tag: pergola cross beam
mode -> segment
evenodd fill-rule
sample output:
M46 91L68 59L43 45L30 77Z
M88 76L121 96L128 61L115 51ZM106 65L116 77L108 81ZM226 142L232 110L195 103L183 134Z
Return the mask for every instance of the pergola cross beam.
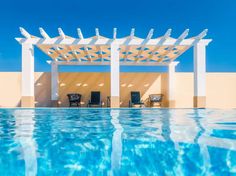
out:
M117 28L113 28L113 39L116 39L117 35Z
M67 56L66 58L64 54L63 54L58 46L53 45L52 48L54 48L54 50L57 54L63 58L63 60L64 60L68 61ZM45 40L50 39L51 39L51 38L41 26L39 29L40 33ZM61 28L58 28L58 30L60 34L60 36L63 36L64 34L64 33ZM48 52L44 52L47 54L48 54ZM61 38L65 39L63 37Z
M135 28L132 28L130 34L130 35L131 36L127 37L127 41L125 42L129 43L134 37L135 33ZM124 59L125 63L127 60L127 56L128 58L130 47L132 47L128 45L129 46L126 46L125 50Z
M212 40L206 39L202 39L207 35L207 30L205 30L195 37L187 39L186 38L189 32L188 28L176 39L170 37L171 33L171 29L168 29L164 36L152 40L153 29L150 30L146 38L142 39L135 36L135 30L136 29L132 28L129 36L124 38L117 38L117 28L113 28L113 38L110 39L105 37L100 36L98 27L95 30L95 37L84 38L80 28L77 29L78 33L78 38L75 38L66 36L62 29L58 28L59 37L51 38L42 27L39 29L42 36L42 38L33 36L23 28L21 26L20 30L22 34L25 38L16 38L21 44L26 43L38 46L45 53L56 61L59 60L70 61L74 58L80 61L84 61L93 62L91 61L105 62L110 61L110 51L109 47L114 40L120 47L120 51L123 53L120 62L131 62L135 65L136 62L140 62L140 64L147 62L161 62L170 63L173 61L191 47L195 45L200 41L206 45ZM103 56L102 46L105 46L105 53ZM159 50L163 50L165 46L168 48L163 52L159 52ZM152 52L143 52L146 48ZM172 51L176 46L177 52ZM93 48L96 48L96 54L95 51ZM50 45L51 47L53 50L50 49ZM101 58L101 60L97 59Z
M99 58L103 59L101 46L99 45L97 45L96 48L98 51L98 58ZM97 27L95 30L97 40L98 39L100 38L99 30Z
M84 58L86 58L91 62L92 62L91 55L90 56L88 48L85 44L83 48L85 49L83 51L86 57ZM77 30L79 38L82 40L84 39L82 32L80 28L77 29Z
M162 62L163 61L166 56L167 58L167 56L172 50L173 49L183 41L187 36L189 32L189 29L186 29L178 38L175 42L174 45L172 45L169 47L168 48L160 58L159 61Z
M135 59L136 63L140 58L146 46L146 43L151 39L153 35L154 29L151 29L148 34L145 40L144 39L142 46L141 44L141 48L138 53L135 57L136 57L136 61Z
M21 33L24 37L28 39L32 37L31 36L23 27L21 27L19 28Z
M173 61L174 60L185 52L186 50L195 45L207 35L208 29L204 29L206 30L203 30L200 34L195 37L194 38L194 39L190 45L184 50L180 52L173 58L170 60Z
M161 36L161 38L156 45L156 46L149 56L148 57L148 62L151 58L152 60L153 55L154 57L155 51L156 53L163 44L163 42L164 44L166 40L170 37L172 29L168 29L164 35L162 38Z
M65 45L67 46L63 46L69 51L71 51L71 55L79 61L81 61L80 57L76 54L76 50L75 52L71 47L72 46ZM62 28L58 28L59 36L60 34L61 39L65 39L66 37L65 33L63 32ZM66 56L67 61L71 60L73 58L69 59L68 59Z

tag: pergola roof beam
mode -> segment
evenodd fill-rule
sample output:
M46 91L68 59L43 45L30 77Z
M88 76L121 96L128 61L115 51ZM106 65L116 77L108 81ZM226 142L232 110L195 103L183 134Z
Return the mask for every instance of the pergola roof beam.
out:
M95 33L98 39L100 37L99 33L99 29L97 28L95 28Z
M64 39L66 38L66 36L61 28L58 28L58 31L61 38Z
M162 45L165 41L166 39L170 37L172 30L173 29L168 29L164 35L161 39L157 44L158 45Z
M84 46L84 50L83 51L86 56L87 56L89 61L93 61L91 59L91 55L89 53L88 48L85 44ZM79 37L79 39L84 39L82 32L80 28L77 28L77 32Z
M156 51L157 53L157 50L160 48L161 44L162 46L164 42L170 37L172 30L173 29L168 29L164 35L159 41L156 45L157 45L151 53L148 58L148 62L154 55Z
M75 53L72 49L71 47L66 45L67 46L65 46L69 53L70 50L72 52L72 56L78 60L79 62L80 60L80 59L77 55L76 53L75 55ZM62 29L60 28L58 28L58 31L61 38L64 39L66 38L66 36ZM68 61L68 58L66 57L64 56L66 55L62 55L62 57Z
M103 59L101 46L99 46L97 45L96 47L99 53L98 56L99 58ZM99 39L100 38L99 29L97 28L96 27L95 32L97 39Z
M39 29L40 33L44 39L50 39L51 38L41 26ZM62 54L58 51L57 47L52 47L56 50L54 51L60 55ZM44 51L46 54L48 53ZM66 58L63 59L66 60Z
M81 62L76 61L74 62L58 61L56 61L55 64L60 65L110 65L110 61L104 62L87 62L89 61ZM127 63L121 62L120 65L133 66L140 66L138 65L145 66L167 66L168 64L169 63L165 63L151 62L140 63L132 62L125 62ZM51 64L50 63L50 62L47 61L47 63Z
M24 37L28 39L32 37L31 36L23 27L21 27L19 28L21 33Z
M208 30L209 29L204 29L199 35L195 37L195 40L192 45L204 38L207 34Z
M65 33L63 32L62 28L58 28L58 32L61 38L61 39L65 39L66 37ZM64 54L61 53L60 51L60 49L59 51L57 46L57 51L62 54L61 55L61 56L68 61L69 61L68 56L67 56ZM72 49L68 46L65 47L70 50ZM73 55L75 58L74 54Z
M135 32L135 28L132 28L130 34L130 35L128 38L127 44L128 43L134 38ZM128 46L126 46L125 50L124 61L126 62L127 61L128 53L130 49L130 48L129 44Z
M69 61L67 57L66 58L65 54L62 53L59 47L52 47L56 50L54 51L59 54L64 60Z
M43 37L45 39L50 39L49 35L48 35L42 27L39 28L40 33Z
M174 45L173 45L169 47L168 48L164 54L163 54L159 60L161 63L164 59L164 57L168 55L172 50L174 48L178 45L188 36L189 30L190 29L186 29L178 38L175 42Z
M59 47L55 46L52 47L56 50L54 51L59 54L64 60L68 61L68 58L64 55L66 54L64 54L60 51ZM45 39L51 39L51 38L41 26L39 29L40 33L43 37ZM59 33L61 37L65 36L65 35L61 28L58 28Z
M113 28L113 39L116 39L117 35L117 28Z
M140 58L146 46L146 43L151 39L153 35L154 29L151 29L148 34L145 40L144 39L142 46L141 44L141 48L136 56L136 60L134 61L138 61Z
M188 36L189 30L190 29L186 29L179 37L175 43L175 45L176 45L180 44L182 40L183 40Z
M132 39L134 37L135 33L135 28L132 28L131 31L130 35L130 39Z
M61 57L68 62L69 61L68 57L64 54L61 53L63 52L61 52L59 47L56 47L56 50L59 54L60 52ZM66 36L61 28L58 28L58 32L61 38L61 39L65 39L66 37Z
M171 33L171 29L167 30L164 36L158 38L152 39L154 29L151 29L145 39L140 38L135 36L135 30L133 27L131 30L129 36L122 38L117 38L117 29L113 28L113 38L108 38L101 36L98 28L95 29L95 36L87 38L84 38L80 28L77 29L78 34L77 38L70 37L66 35L61 28L58 28L59 37L55 37L51 38L45 31L43 28L39 28L40 33L42 37L37 37L30 34L23 28L20 28L21 33L24 37L15 39L21 44L28 44L35 45L38 47L49 56L56 61L60 60L71 61L76 58L80 63L84 59L83 61L90 63L93 61L100 62L106 62L102 59L110 60L110 51L109 46L114 42L119 45L122 53L121 56L121 63L128 63L126 64L135 63L141 65L145 63L155 64L159 62L163 64L169 63L178 57L188 49L199 42L206 46L212 39L203 39L207 33L207 28L195 37L184 39L187 37L189 30L185 30L177 39L170 37ZM102 51L104 46L104 52Z
M79 37L79 39L84 39L82 32L80 28L77 28L77 32Z
M77 53L75 52L77 51L75 51L69 46L66 47L71 51L72 51L72 56L78 60L79 61L81 61L80 57L78 57Z
M103 38L96 40L95 40L92 38L81 39L67 38L63 40L59 40L56 38L52 38L49 40L44 40L41 38L32 38L28 39L24 38L15 38L20 44L25 43L30 43L34 45L51 45L55 44L66 45L110 45L113 40L114 39ZM128 42L126 41L129 39L125 38L119 38L121 39L116 39L117 44L127 46L140 46L143 42L146 39L141 39L137 38L133 39ZM194 38L190 38L188 39L184 39L180 44L180 45L185 46L190 46L195 39ZM169 46L174 44L176 40L177 39L169 38L162 43L162 46ZM159 43L162 37L160 38L154 39L150 39L146 45L153 45L151 46L160 45L157 43ZM207 44L206 45L212 40L210 39L206 39L202 42L204 42Z
M205 37L207 35L208 29L204 29L197 37L197 38L201 39Z
M89 53L88 47L86 46L84 46L84 50L85 48L84 52L88 58L89 61L93 61L91 59L91 55Z
M208 29L206 29L202 31L198 36L194 37L195 39L189 47L190 47L196 44L197 43L207 35ZM186 51L184 50L177 55L175 56L177 57L172 58L171 61L172 61L181 55Z

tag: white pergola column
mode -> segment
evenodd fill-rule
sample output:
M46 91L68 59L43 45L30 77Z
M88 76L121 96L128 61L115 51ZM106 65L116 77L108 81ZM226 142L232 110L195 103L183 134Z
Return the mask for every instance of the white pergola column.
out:
M194 107L199 108L205 108L206 106L206 44L200 41L195 45L194 46L194 95L193 102Z
M22 93L21 98L21 107L35 107L35 102L34 104L35 99L34 92L34 49L32 44L28 44L24 43L22 45L22 84L21 89Z
M59 82L58 71L58 65L53 61L51 64L51 96L52 106L54 107L58 107L59 92L58 87Z
M174 108L175 106L175 93L174 95L175 89L175 69L176 65L180 62L171 62L168 66L168 105L169 107Z
M119 54L119 45L117 43L113 42L111 45L111 59L110 74L111 88L110 103L110 107L113 108L119 108L120 106L120 71Z

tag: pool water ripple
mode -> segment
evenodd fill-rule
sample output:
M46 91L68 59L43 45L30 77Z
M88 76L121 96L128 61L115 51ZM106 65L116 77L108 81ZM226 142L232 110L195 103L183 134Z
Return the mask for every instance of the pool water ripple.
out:
M79 109L73 108L69 109L53 109L47 108L43 109L19 109L0 109L0 176L19 175L106 175L219 175L236 175L236 109L227 110L207 109L107 109Z

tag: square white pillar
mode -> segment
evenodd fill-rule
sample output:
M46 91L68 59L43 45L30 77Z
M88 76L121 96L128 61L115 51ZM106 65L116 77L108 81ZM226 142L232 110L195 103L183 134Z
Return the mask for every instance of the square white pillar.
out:
M175 89L175 68L178 64L180 62L171 62L168 66L168 106L172 108L176 107L175 106L175 93L174 95Z
M120 69L119 52L119 46L114 40L111 45L111 59L110 64L111 62L110 71L110 78L111 88L110 103L110 107L113 108L119 108L120 106Z
M193 97L194 104L193 102L194 107L199 108L205 108L206 106L206 44L204 43L198 42L194 47L194 99Z
M56 62L53 61L51 64L51 94L52 106L57 107L58 105L59 93L58 86L59 82L58 71L58 64L57 66Z
M35 102L34 93L34 49L32 44L24 43L22 45L22 75L21 96L21 107L35 107L35 105L34 100Z

